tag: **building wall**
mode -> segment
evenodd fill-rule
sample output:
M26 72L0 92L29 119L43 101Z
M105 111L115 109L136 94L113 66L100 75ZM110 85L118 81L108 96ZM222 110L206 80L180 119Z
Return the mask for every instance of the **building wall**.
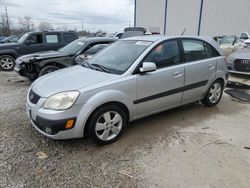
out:
M147 29L148 31L153 32L159 32L163 33L164 28L165 12L165 0L135 0L136 2L136 26L139 27L143 27Z
M201 26L201 35L215 36L218 35L240 35L241 31L246 31L250 32L250 0L204 0L204 10L202 15Z
M139 26L147 28L149 32L152 27L160 28L160 32L164 34L164 20L166 20L166 33L168 35L180 35L186 27L185 35L197 35L198 31L199 19L201 3L202 0L136 0L136 26ZM242 31L246 31L250 32L250 0L204 0L202 16L201 23L201 27L200 34L209 36L224 35L239 35ZM165 18L165 13L166 1L167 5L166 19Z
M201 0L168 0L167 9L166 30L166 34L169 35L180 35L184 30L186 27L185 35L197 35L198 31L199 18L200 12Z

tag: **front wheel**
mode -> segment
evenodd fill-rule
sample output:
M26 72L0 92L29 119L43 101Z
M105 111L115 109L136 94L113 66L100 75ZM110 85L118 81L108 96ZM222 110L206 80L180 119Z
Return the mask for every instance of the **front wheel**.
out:
M54 65L49 65L44 67L43 67L40 72L39 74L39 78L40 77L47 74L55 71L60 69L60 68Z
M221 81L218 80L214 82L210 87L205 96L201 101L205 106L211 107L217 105L221 99L223 91L223 85Z
M15 61L15 60L12 56L8 55L3 55L1 56L0 57L0 69L1 69L5 71L12 71L14 69Z
M109 144L118 140L125 130L127 126L127 122L128 122L125 112L118 106L114 105L110 105L103 107L94 112L94 113L91 117L88 127L88 133L91 139L98 144Z

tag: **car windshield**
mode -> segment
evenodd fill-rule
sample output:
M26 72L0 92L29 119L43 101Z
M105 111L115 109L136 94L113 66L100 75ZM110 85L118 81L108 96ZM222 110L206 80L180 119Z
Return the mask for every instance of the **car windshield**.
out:
M143 52L148 46L152 44L152 42L144 41L119 41L114 43L110 46L106 48L99 53L87 62L89 63L89 64L102 66L106 69L111 73L117 74L121 74L125 72L134 62Z
M80 40L76 40L70 43L64 47L58 50L60 52L67 54L74 55L80 51L85 44L85 43Z
M235 40L235 37L233 36L227 36L229 37L224 37L220 40L220 44L233 44Z
M29 34L27 33L23 35L19 38L18 43L23 43L25 41Z

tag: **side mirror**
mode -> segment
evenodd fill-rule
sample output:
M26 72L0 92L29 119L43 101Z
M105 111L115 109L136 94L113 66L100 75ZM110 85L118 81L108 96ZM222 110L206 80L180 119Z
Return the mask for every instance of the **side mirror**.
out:
M140 68L140 73L152 72L156 70L157 70L156 64L152 62L145 62L141 65L143 66Z

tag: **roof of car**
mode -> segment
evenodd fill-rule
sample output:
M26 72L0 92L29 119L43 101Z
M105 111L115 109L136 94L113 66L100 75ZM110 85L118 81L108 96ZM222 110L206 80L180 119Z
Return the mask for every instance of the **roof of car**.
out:
M87 38L84 37L77 39L85 42L110 42L118 40L114 38L102 37L93 37Z
M188 36L184 35L176 36L172 36L156 35L146 35L142 36L134 37L122 39L123 40L130 40L147 41L155 42L160 41L158 42L170 39L182 38L189 39L199 39L205 41L209 43L215 48L217 49L222 56L223 54L223 53L216 42L215 41L212 37L202 36Z
M143 36L133 37L122 39L123 40L134 40L149 41L154 42L160 40L164 40L178 38L190 38L206 40L212 39L211 37L201 36L188 36L184 35L183 37L183 35L179 36L172 36L156 35L145 35Z

